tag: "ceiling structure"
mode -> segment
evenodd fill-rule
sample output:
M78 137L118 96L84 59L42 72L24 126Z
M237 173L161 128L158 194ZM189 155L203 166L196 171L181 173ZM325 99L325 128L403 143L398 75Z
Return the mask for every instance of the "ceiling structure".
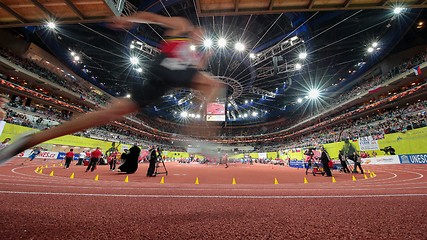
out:
M354 10L390 9L397 6L404 6L407 8L426 8L427 0L402 0L398 1L384 0L289 0L285 1L275 0L207 0L197 0L197 11L200 16L216 16L237 15L260 14L274 14L286 12L298 12L321 11Z
M427 1L399 1L406 9L399 15L392 13L393 1L365 0L304 1L300 0L288 1L268 0L264 1L190 0L148 1L78 0L0 0L0 27L6 28L24 26L28 27L13 29L52 54L81 77L117 96L125 96L128 91L145 80L144 67L156 53L164 29L155 25L140 25L130 30L120 31L109 29L105 20L122 12L126 15L138 10L155 12L167 16L183 16L208 30L206 38L213 39L214 54L206 70L229 86L226 98L228 124L243 125L280 119L294 122L317 110L330 107L332 98L355 83L364 73L390 53L409 31L415 28L416 22L422 19ZM172 121L181 122L180 112L184 110L195 114L203 114L200 110L203 98L195 92L180 89L172 92L144 110L145 115L158 117ZM318 101L311 101L305 98L311 88L318 88L324 97ZM57 30L51 30L42 25L53 15L58 24ZM220 36L227 39L228 47L219 49L216 44ZM236 52L233 45L240 40L246 47L245 51ZM140 61L139 65L131 65L128 59L136 55ZM79 61L73 61L71 51L81 56ZM371 54L366 51L375 41L377 45ZM299 53L307 53L307 59L299 59ZM257 57L251 58L251 53Z

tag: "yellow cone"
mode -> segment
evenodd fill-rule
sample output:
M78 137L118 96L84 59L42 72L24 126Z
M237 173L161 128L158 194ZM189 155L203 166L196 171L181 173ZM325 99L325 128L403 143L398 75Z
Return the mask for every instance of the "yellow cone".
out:
M129 182L129 179L127 175L124 181L124 182L128 183L126 182Z
M35 170L36 174L37 172L38 174L39 168L38 166Z
M364 179L368 179L367 175L365 173L364 175Z
M41 168L40 168L38 173L41 174L43 173L43 169Z
M352 181L356 181L356 179L354 175L352 177Z
M50 171L52 172L48 175L50 176L54 176L54 171Z
M274 179L274 184L276 185L280 183L278 181L277 178Z
M336 180L333 176L332 179L332 183L336 183Z
M162 176L160 183L160 184L164 184L165 182L164 176L163 178Z
M196 177L195 184L198 185L199 183L199 181L198 177Z
M99 175L97 174L94 179L96 181L100 180L99 179Z
M46 165L45 168L48 168L48 165Z
M59 166L63 166L62 162Z
M307 178L304 177L304 184L307 184L308 183Z
M370 176L370 178L373 178L373 175L371 171Z
M74 179L74 172L73 172L70 177L70 179Z
M235 185L236 183L236 181L234 177L232 180L232 184Z
M376 177L376 175L372 170L372 173L373 177Z
M371 172L369 169L368 171L369 175Z

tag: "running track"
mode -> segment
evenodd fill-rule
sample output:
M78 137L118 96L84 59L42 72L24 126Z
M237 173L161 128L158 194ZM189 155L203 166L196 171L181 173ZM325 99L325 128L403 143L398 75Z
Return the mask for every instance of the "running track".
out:
M305 175L304 171L281 166L259 165L232 165L226 169L222 166L167 163L169 174L160 185L161 176L150 178L145 177L146 164L141 164L137 173L129 176L129 182L124 182L126 175L108 171L108 166L99 166L94 173L84 173L85 167L72 165L69 169L64 169L55 161L37 161L21 166L22 159L15 159L0 167L0 237L4 239L216 239L427 239L427 165L397 165L365 166L365 170L375 171L376 177L366 179L360 174L353 175L358 179L353 182L351 174L334 173L336 183L332 183L330 178L319 176ZM48 165L41 174L35 172L36 167ZM69 178L72 172L76 173L74 179ZM305 176L308 181L307 185L302 182ZM197 176L200 185L194 184ZM99 174L99 182L93 179ZM55 176L48 176L53 170ZM237 184L231 184L234 177ZM274 178L278 180L278 184L274 184Z

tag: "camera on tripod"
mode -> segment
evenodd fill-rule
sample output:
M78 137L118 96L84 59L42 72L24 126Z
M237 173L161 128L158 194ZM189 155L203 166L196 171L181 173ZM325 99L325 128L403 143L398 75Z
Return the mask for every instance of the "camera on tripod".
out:
M384 152L385 152L386 155L395 155L395 149L392 147L390 146L388 146L383 149L379 149Z

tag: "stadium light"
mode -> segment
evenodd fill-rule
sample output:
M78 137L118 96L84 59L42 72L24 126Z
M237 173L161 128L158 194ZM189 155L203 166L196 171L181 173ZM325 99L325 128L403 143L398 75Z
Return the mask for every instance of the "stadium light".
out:
M374 50L374 48L370 47L366 50L370 53L372 53Z
M298 98L297 101L298 103L302 103L303 99L302 98Z
M317 89L311 89L308 93L308 98L312 99L313 100L317 99L320 95L320 91Z
M80 59L81 58L77 55L75 55L74 58L75 61L79 61Z
M307 53L305 52L301 52L301 54L300 52L298 56L300 60L301 58L302 60L306 59L307 55Z
M131 97L131 94L128 94L124 97L129 98Z
M134 56L135 57L131 57L130 60L131 64L134 65L138 64L139 63L139 59L138 58Z
M213 43L211 39L205 39L204 42L204 46L205 48L209 48L212 47Z
M190 49L191 51L195 51L196 50L196 46L194 45L190 45Z
M187 118L188 116L188 112L184 111L180 113L180 116L184 118Z
M298 70L299 70L303 67L302 66L300 63L296 63L295 65L295 69Z
M400 7L396 7L393 9L393 13L395 14L399 14L402 13L402 12L405 8Z
M252 112L252 116L254 117L258 116L258 112L254 112L256 111Z
M227 42L225 38L219 38L217 42L218 47L222 47L221 48L226 46Z
M137 68L136 71L140 73L143 71L142 68Z
M56 24L53 22L48 22L47 25L48 28L54 30L56 28Z
M245 48L244 44L243 44L239 42L238 41L235 45L235 50L239 51L240 52L244 51L245 49Z
M249 56L250 59L255 59L255 54L254 53L250 53Z
M376 48L378 46L378 42L373 42L372 45L373 48Z

